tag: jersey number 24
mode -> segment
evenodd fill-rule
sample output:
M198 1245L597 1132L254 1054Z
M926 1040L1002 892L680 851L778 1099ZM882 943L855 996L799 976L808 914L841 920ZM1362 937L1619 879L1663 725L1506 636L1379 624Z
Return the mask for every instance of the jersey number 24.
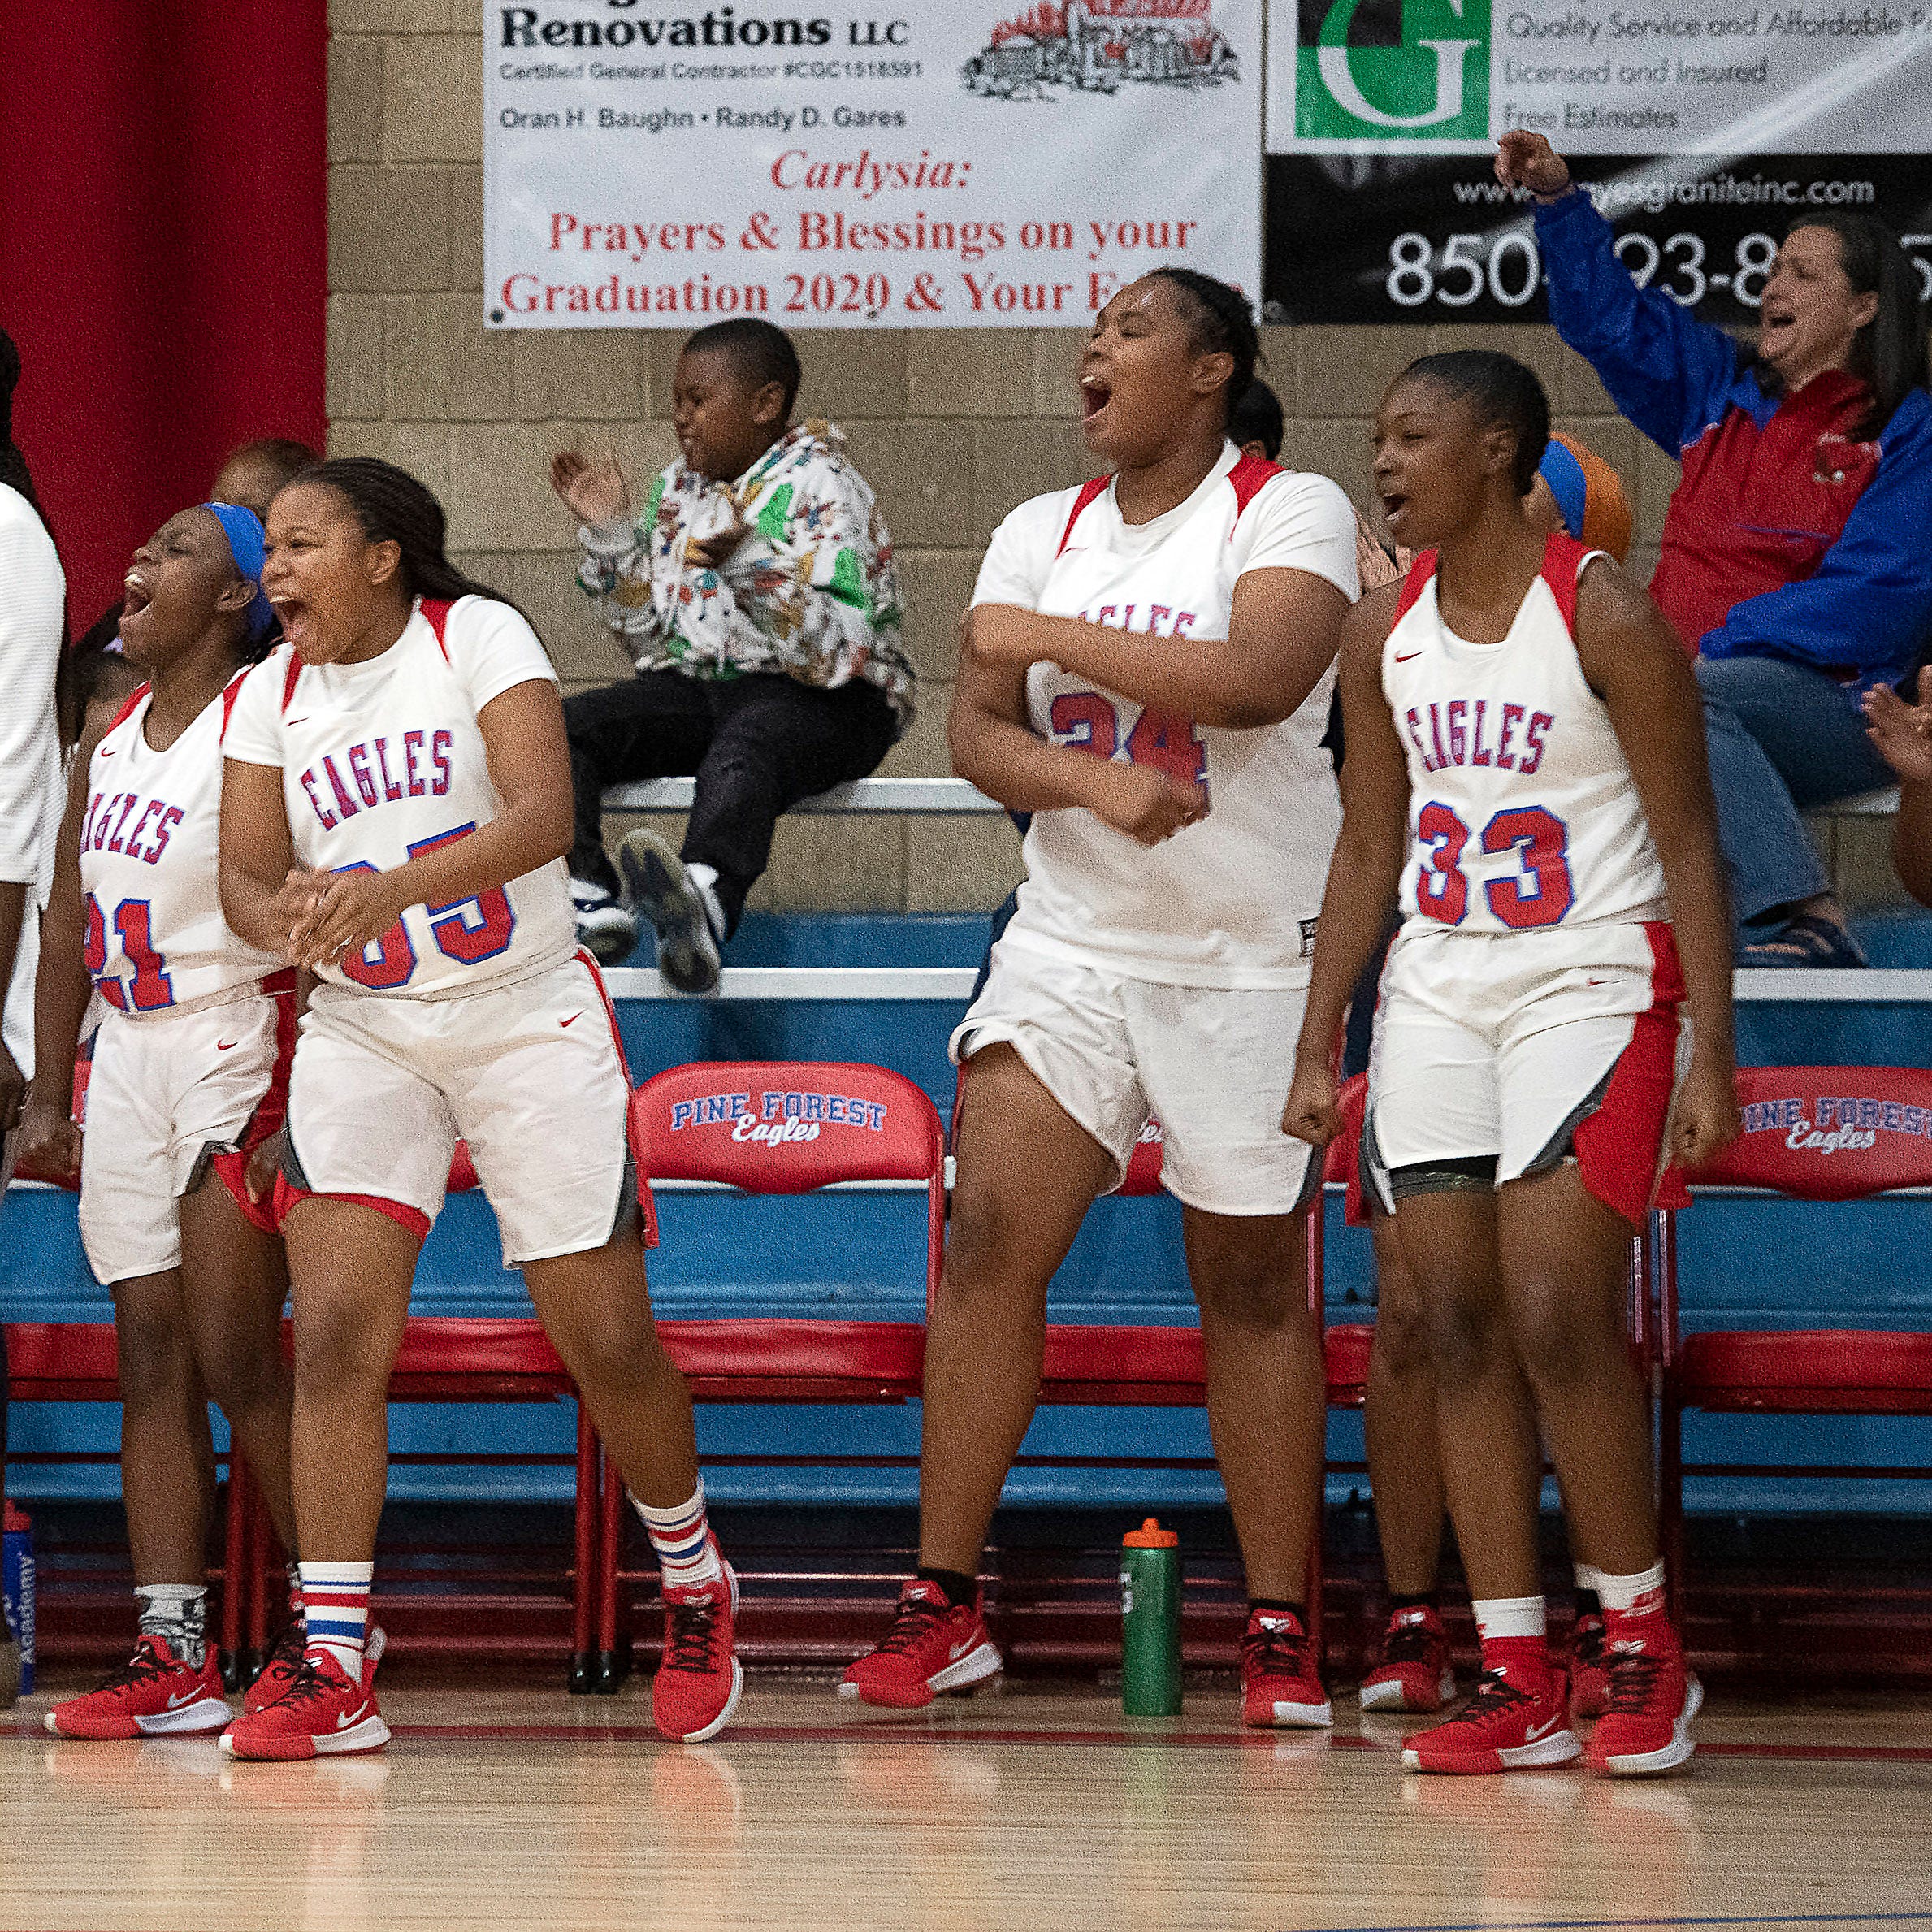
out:
M1176 716L1143 708L1125 743L1128 761L1163 770L1183 786L1206 783L1206 747L1190 721ZM1098 691L1063 693L1053 700L1048 716L1055 742L1111 760L1119 747L1119 721L1114 702Z

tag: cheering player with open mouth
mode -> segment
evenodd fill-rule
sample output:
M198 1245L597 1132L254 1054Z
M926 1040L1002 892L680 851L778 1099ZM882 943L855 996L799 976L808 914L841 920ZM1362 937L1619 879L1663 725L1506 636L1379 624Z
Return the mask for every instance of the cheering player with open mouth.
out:
M457 573L444 553L444 512L422 483L384 461L353 458L323 464L285 487L271 505L265 581L288 641L248 678L229 724L222 819L222 899L236 931L319 975L295 1054L281 1183L294 1309L293 1473L309 1644L306 1660L279 1700L236 1723L222 1741L233 1757L287 1758L379 1748L389 1735L360 1670L376 1531L387 1480L387 1383L402 1335L418 1250L440 1206L459 1134L500 1223L505 1265L520 1267L541 1319L631 1488L664 1569L668 1635L652 1700L659 1730L682 1740L711 1736L730 1718L743 1681L731 1641L737 1585L708 1528L687 1388L653 1331L626 1135L628 1081L613 1016L593 961L576 951L565 866L573 817L567 751L555 675L538 638L517 610Z
M1529 529L1520 512L1548 436L1548 402L1533 373L1507 356L1475 350L1423 358L1396 380L1375 419L1375 477L1392 535L1419 555L1405 581L1370 593L1344 625L1341 680L1347 740L1344 825L1330 873L1284 1129L1319 1146L1339 1131L1330 1055L1351 991L1398 895L1406 916L1384 975L1362 1154L1428 1310L1445 1480L1482 1640L1484 1673L1475 1697L1454 1719L1407 1740L1406 1763L1424 1771L1492 1772L1575 1758L1564 1677L1549 1659L1536 1534L1542 1426L1578 1539L1599 1568L1611 1687L1588 1751L1592 1767L1614 1774L1666 1771L1687 1760L1700 1692L1664 1612L1645 1393L1630 1364L1622 1317L1631 1236L1653 1202L1666 1155L1694 1166L1735 1135L1728 912L1694 680L1668 624L1602 553ZM1671 1122L1681 1003L1695 1022L1689 1067Z

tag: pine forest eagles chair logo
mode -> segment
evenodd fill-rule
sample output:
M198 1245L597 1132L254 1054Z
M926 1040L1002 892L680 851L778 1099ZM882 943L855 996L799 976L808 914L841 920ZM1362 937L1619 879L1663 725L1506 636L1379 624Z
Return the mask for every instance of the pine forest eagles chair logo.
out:
M1444 141L1486 141L1489 134L1489 63L1491 0L1297 0L1295 68L1295 134L1302 141L1371 142L1380 147Z
M988 45L961 69L963 84L975 94L1009 100L1053 100L1062 88L1112 94L1125 82L1151 82L1185 86L1215 85L1240 80L1238 58L1212 20L1213 0L1037 0L1028 11L993 28Z

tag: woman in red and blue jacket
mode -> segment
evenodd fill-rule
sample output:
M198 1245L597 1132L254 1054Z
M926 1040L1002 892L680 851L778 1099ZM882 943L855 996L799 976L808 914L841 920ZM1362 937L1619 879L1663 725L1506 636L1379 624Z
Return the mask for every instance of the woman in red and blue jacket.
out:
M1869 214L1804 214L1790 229L1763 292L1756 357L1656 288L1638 289L1613 250L1613 231L1541 136L1512 131L1499 143L1498 178L1536 197L1536 231L1549 278L1550 318L1564 340L1589 361L1621 412L1683 467L1667 512L1651 595L1697 657L1712 771L1738 920L1739 964L1811 967L1864 964L1798 813L1891 782L1891 771L1867 738L1861 703L1868 690L1904 677L1932 630L1932 397L1927 396L1927 327L1912 266L1892 232Z

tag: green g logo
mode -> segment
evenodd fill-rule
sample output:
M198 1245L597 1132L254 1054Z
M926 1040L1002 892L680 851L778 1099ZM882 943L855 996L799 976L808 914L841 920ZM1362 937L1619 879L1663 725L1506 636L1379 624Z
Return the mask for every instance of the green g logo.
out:
M1490 0L1299 0L1296 86L1296 133L1303 139L1397 141L1488 139Z

